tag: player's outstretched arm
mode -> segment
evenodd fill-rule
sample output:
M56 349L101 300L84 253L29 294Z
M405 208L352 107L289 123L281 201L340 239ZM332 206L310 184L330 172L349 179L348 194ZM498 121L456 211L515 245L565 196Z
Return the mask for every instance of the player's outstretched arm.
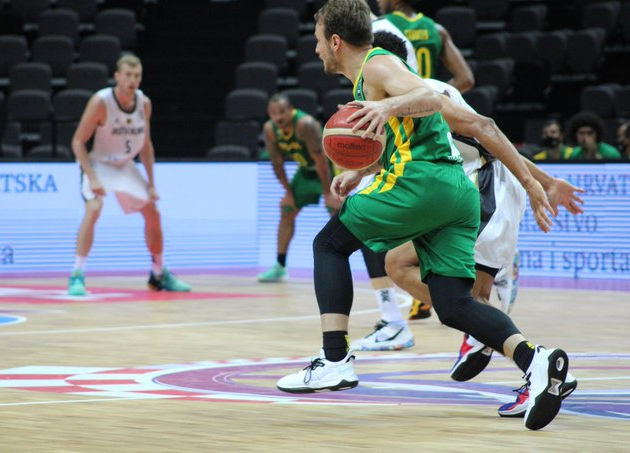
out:
M584 212L580 205L584 204L583 199L578 196L577 193L585 193L584 189L577 187L562 179L553 177L525 157L521 157L534 177L539 181L547 193L548 198L551 205L555 212L554 217L558 212L558 205L564 206L570 213L576 215Z
M549 202L542 186L533 176L513 145L502 132L493 120L471 111L446 98L443 104L442 114L452 130L462 135L475 138L492 154L500 160L514 175L529 194L531 208L538 225L543 231L548 232L553 223L547 212L554 214L554 210Z

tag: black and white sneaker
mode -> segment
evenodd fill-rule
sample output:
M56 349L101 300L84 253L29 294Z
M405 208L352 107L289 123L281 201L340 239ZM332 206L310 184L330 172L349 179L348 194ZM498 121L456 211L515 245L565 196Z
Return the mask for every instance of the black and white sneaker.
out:
M408 325L404 325L392 324L382 320L374 326L374 331L368 335L351 343L351 349L359 351L374 351L399 350L409 348L414 345L414 336Z
M493 350L466 333L459 351L458 358L452 368L450 374L452 379L456 381L467 381L473 378L483 371L490 362Z
M526 377L529 383L529 403L525 415L525 426L532 430L538 430L549 424L559 412L562 400L563 386L567 376L569 361L567 354L562 349L545 349L541 346L537 346L531 363L526 373Z

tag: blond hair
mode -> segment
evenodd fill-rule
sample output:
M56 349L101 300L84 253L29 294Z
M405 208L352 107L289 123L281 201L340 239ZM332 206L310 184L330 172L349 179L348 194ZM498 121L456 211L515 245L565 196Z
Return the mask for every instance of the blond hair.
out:
M131 67L141 66L142 64L140 59L136 56L130 53L122 55L117 61L116 66L116 72L120 71L123 65L127 65Z

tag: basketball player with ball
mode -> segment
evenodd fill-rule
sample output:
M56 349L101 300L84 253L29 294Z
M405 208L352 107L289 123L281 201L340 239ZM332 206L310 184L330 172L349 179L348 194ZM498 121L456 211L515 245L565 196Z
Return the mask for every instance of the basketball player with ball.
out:
M479 193L462 169L462 160L440 111L442 107L442 96L433 90L397 57L383 49L373 49L369 7L354 0L329 0L315 15L316 51L328 74L342 74L354 83L354 106L359 108L347 121L358 120L352 129L363 137L387 135L382 158L366 169L344 172L333 179L331 190L344 204L314 239L314 278L323 334L323 350L309 365L299 372L281 378L277 383L279 390L296 393L349 389L359 384L348 342L348 324L353 298L353 286L348 257L364 244L379 253L413 240L420 263L423 281L428 284L435 310L443 324L469 334L513 360L530 379L530 397L524 425L533 430L541 429L554 419L561 407L560 389L566 378L569 362L567 354L560 349L546 349L528 342L507 315L495 308L475 301L471 295L475 275L474 248L480 221ZM533 177L523 162L515 159L513 173L529 194L535 218L546 232L552 223L546 212L553 212L542 187ZM352 197L346 197L366 173L379 172L371 186Z

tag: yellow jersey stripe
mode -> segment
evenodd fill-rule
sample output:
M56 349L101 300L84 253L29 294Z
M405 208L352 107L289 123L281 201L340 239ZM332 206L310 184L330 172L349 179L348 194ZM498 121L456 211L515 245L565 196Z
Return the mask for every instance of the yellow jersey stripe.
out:
M399 11L394 11L392 14L399 16L409 21L416 21L422 18L423 17L423 13L418 13L414 16L408 16L405 14Z
M362 63L358 74L353 84L353 94L356 93L358 83L361 78L363 74L364 67L367 61L372 53L377 50L381 50L380 46L375 48L372 48L366 55Z
M389 119L388 123L394 134L394 145L397 151L392 154L390 161L393 166L393 172L388 172L385 185L381 188L380 193L391 190L394 186L398 176L403 176L406 163L412 160L410 145L410 138L414 130L414 125L412 117L403 117L402 125L396 116Z

